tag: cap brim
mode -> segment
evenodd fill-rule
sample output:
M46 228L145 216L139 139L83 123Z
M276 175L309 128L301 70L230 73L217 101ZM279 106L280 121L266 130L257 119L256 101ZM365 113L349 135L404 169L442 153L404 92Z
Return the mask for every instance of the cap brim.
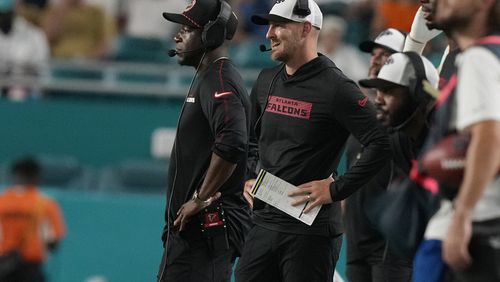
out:
M387 50L393 53L396 53L397 51L387 46L379 44L373 41L364 41L359 44L359 49L364 52L369 53L371 53L374 48L379 47Z
M277 22L281 23L288 22L294 22L291 20L277 15L271 14L257 14L251 16L251 20L254 24L261 25L269 25L269 22Z
M182 14L168 13L164 12L162 14L165 19L169 21L183 25L186 25L195 28L199 28L195 25L190 21L183 15Z
M365 79L359 80L359 84L363 87L367 88L384 89L390 89L400 87L405 87L405 86L386 80L378 78L373 78L375 79Z

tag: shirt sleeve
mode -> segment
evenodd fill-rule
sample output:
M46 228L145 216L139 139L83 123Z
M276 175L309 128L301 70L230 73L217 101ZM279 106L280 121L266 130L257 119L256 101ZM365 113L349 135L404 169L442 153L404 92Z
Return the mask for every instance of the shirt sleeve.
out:
M500 95L499 91L500 87L500 61L492 52L482 47L473 47L465 52L459 59L458 69L457 100L457 129L462 130L476 123L487 120L493 120L500 121Z
M212 151L220 157L228 162L235 163L245 157L247 149L247 138L248 140L246 110L241 97L248 93L239 93L237 89L244 89L243 86L236 86L234 81L227 79L226 71L231 71L224 68L225 60L221 60L216 72L216 78L208 77L201 88L200 96L201 106L204 113L208 121L214 137L214 143Z
M334 113L335 119L355 137L364 147L362 155L357 161L345 174L334 181L330 186L330 191L333 201L340 201L346 198L374 177L383 166L390 160L391 154L388 137L381 125L377 120L374 107L367 97L362 94L357 86L351 81L344 81L340 86L334 100Z
M57 241L61 240L64 237L66 233L66 228L64 222L63 216L58 204L53 200L52 199L48 199L46 206L47 218L53 233L53 239Z

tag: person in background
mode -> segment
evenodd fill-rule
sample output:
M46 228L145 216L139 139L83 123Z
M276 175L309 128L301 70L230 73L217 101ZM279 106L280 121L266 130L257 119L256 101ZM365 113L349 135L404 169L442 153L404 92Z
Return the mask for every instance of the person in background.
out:
M362 56L356 48L348 44L344 43L344 37L347 27L347 23L342 18L335 16L326 16L323 21L323 26L320 33L319 46L319 51L322 53L335 63L336 66L340 68L345 75L355 81L357 81L365 77L365 70L367 69L368 63L367 59Z
M113 24L107 21L104 11L98 7L86 4L84 0L63 0L59 2L51 4L46 13L42 22L42 26L49 40L52 56L56 58L74 58L103 59L108 55L114 30Z
M41 22L48 6L50 0L20 0L19 14L29 22L36 26L41 27Z
M0 83L2 92L2 96L6 96L14 100L22 100L30 96L35 96L39 95L37 86L29 83L25 80L33 79L39 76L43 69L47 65L49 57L49 48L44 32L28 22L17 14L17 4L16 0L0 0L0 77L5 78Z
M382 183L373 180L368 183L366 188L361 189L355 193L350 197L343 201L344 220L344 224L346 232L347 254L347 272L350 279L362 279L367 277L380 278L384 278L384 273L380 273L383 269L386 260L395 265L399 264L401 269L408 269L404 261L391 253L389 258L382 259L384 250L387 243L385 239L374 229L364 213L366 200L385 191L389 180L384 178L383 174L389 170L389 162L378 175L377 179L381 179ZM390 28L383 31L373 40L363 41L359 46L361 51L372 54L367 74L365 68L365 73L364 77L372 78L376 78L384 64L391 55L402 51L405 39L405 35L401 32L395 29ZM361 157L365 149L362 145L352 134L347 141L345 149L345 155L348 169L356 164ZM372 89L362 88L369 99L375 102L378 93ZM397 270L396 266L388 275ZM373 274L368 274L373 270ZM359 276L355 274L359 272Z
M388 58L376 78L360 80L360 86L376 89L375 104L377 108L377 118L387 130L392 150L392 161L384 166L379 173L362 188L345 201L345 212L344 223L346 228L347 244L347 276L350 281L412 281L412 262L411 258L399 255L389 241L382 237L370 220L374 216L368 213L375 200L386 193L388 187L397 185L407 179L411 162L418 155L428 130L428 114L433 105L434 99L431 95L425 92L422 87L414 84L421 80L428 81L432 86L437 87L438 81L438 74L431 62L415 53L395 53Z
M388 28L379 33L374 40L369 40L361 42L359 46L360 50L367 53L371 54L370 62L368 72L368 78L376 78L380 70L389 56L397 52L402 52L405 40L405 34L397 29L392 28Z
M250 101L242 78L227 55L224 41L232 39L238 25L238 21L230 6L225 1L215 0L193 0L182 13L162 13L168 21L180 24L180 29L174 38L175 48L168 53L177 57L179 64L192 67L196 69L193 81L180 114L175 141L170 160L165 221L163 236L164 253L157 281L210 281L215 282L230 281L233 262L241 251L250 220L250 211L246 205L242 196L242 188L246 174L250 119Z
M500 0L473 0L451 1L436 0L434 21L439 28L450 34L457 43L462 52L456 59L458 70L457 76L450 80L447 90L442 92L440 99L455 113L443 120L446 129L471 136L465 160L465 170L464 177L454 200L454 212L443 243L443 258L453 271L457 281L500 281L500 177L498 173L500 162L500 99L500 85Z
M43 264L47 257L47 250L55 251L66 233L63 215L57 202L41 193L37 187L40 176L40 165L32 158L27 157L17 160L13 165L11 169L15 184L4 191L0 194L0 255L5 255L15 253L19 254L21 261L6 277L1 277L0 281L11 282L44 282ZM47 237L40 235L47 233Z
M442 258L442 241L444 238L452 216L452 202L443 196L440 203L440 208L429 221L424 235L424 239L420 245L414 258L414 265L413 280L416 282L430 282L447 281L452 278L450 272ZM434 20L435 15L434 0L421 0L422 5L415 15L410 33L406 38L404 51L413 51L421 54L428 42L444 31L437 29ZM439 67L440 77L438 90L442 91L449 83L452 78L457 75L457 68L455 64L456 57L461 52L456 43L448 32L445 32L448 42L448 46L442 56L441 63ZM426 141L430 146L435 143L440 136L435 134L429 134ZM436 107L434 117L430 120L435 120L436 117L443 116L443 110L442 103ZM438 129L433 126L433 130Z

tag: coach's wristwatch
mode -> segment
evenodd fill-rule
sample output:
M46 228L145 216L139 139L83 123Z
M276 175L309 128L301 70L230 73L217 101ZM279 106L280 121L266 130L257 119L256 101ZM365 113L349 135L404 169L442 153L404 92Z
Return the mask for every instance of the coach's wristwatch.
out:
M203 206L203 208L204 208L210 205L212 201L212 197L207 198L209 199L204 200L200 199L198 195L198 191L194 191L196 192L193 194L192 200L197 204Z

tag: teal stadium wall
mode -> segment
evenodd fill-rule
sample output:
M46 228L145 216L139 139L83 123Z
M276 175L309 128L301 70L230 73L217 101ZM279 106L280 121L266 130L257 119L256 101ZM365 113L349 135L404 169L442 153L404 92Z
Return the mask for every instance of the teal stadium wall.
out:
M63 154L74 156L84 164L99 168L126 159L133 158L146 159L150 158L151 134L156 127L175 127L181 106L181 100L102 97L89 99L68 96L16 103L0 100L0 132L2 132L0 151L0 164L4 164L21 155L28 153ZM51 256L46 267L50 282L82 282L93 276L105 276L108 282L133 282L154 281L162 253L160 237L162 229L165 200L164 194L150 195L82 191L65 187L45 187L44 191L55 198L61 204L68 227L68 235L55 255ZM336 269L343 275L345 266L344 251Z
M0 129L1 135L0 162L4 162L24 154L29 153L66 154L77 157L82 163L96 166L100 166L129 158L150 158L151 134L156 127L175 127L181 104L178 100L156 99L140 99L136 98L124 99L109 97L110 98L90 99L67 98L63 99L51 99L18 103L9 102L0 99Z

